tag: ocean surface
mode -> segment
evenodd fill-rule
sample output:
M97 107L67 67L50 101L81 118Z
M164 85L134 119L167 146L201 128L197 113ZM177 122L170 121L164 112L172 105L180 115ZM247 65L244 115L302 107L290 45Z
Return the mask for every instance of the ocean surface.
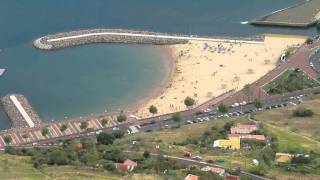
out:
M261 27L240 24L240 22L247 21L301 1L301 0L204 0L199 1L191 0L141 0L137 1L127 0L45 0L38 1L34 0L27 1L22 0L0 0L0 50L0 68L6 68L7 72L0 79L0 97L9 93L20 93L26 95L31 103L45 121L57 120L88 115L92 113L101 113L106 110L111 111L121 109L134 104L144 97L148 96L162 81L166 73L164 57L158 47L150 46L114 44L102 44L90 45L50 52L37 50L32 47L32 40L41 36L53 33L90 28L123 28L188 34L224 36L249 36L266 33L306 34L311 35L316 33L315 28L303 29ZM9 121L0 106L0 129L9 127Z

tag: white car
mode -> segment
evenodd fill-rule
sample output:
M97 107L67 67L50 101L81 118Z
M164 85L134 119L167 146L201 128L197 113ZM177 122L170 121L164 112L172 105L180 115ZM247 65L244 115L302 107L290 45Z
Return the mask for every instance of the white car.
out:
M210 120L209 117L205 117L203 118L205 121L209 121Z

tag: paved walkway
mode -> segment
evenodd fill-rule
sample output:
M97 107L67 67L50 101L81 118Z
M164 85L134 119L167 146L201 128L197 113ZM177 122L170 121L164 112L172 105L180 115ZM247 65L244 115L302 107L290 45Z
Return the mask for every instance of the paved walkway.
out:
M29 126L30 127L34 127L35 125L33 121L23 107L16 97L17 96L11 95L10 98L13 103L20 113Z

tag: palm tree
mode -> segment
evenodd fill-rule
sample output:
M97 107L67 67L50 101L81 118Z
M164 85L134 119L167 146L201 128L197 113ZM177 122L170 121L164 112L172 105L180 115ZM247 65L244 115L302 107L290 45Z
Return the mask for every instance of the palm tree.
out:
M250 97L252 93L252 89L250 84L246 84L243 89L243 93L247 96L247 101L249 102L250 101Z
M102 119L101 124L104 128L108 123L108 120L104 119Z
M30 137L29 136L28 134L24 134L23 133L22 138L26 139Z
M83 130L87 128L89 124L87 123L89 122L85 121L80 123L80 128Z
M60 131L63 132L66 130L67 130L68 127L67 124L62 124L60 128Z
M47 136L49 133L49 129L47 128L43 128L41 132L41 133L43 136Z
M12 141L12 140L11 136L6 136L4 137L4 141L6 144L10 144Z

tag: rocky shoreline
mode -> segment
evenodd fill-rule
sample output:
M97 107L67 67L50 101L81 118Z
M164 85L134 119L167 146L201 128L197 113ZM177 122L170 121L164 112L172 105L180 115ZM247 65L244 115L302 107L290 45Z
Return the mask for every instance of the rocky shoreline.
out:
M62 40L58 41L50 42L50 39L62 38L65 37L76 36L95 33L121 33L140 34L149 35L172 36L176 36L172 34L143 31L138 31L118 29L93 29L91 30L84 30L60 33L54 35L50 35L37 39L33 42L33 46L39 49L46 50L52 50L70 47L94 43L120 43L143 44L166 45L179 44L183 44L188 43L188 40L167 38L147 37L138 36L118 35L109 34L101 35L95 35L70 39Z
M12 100L11 101L10 96L14 95L20 103L26 112L30 117L35 125L36 126L40 125L42 122L39 116L36 112L32 107L26 97L20 94L10 94L1 98L1 102L9 118L12 123L12 128L22 128L29 127L28 123L26 121L14 104Z

